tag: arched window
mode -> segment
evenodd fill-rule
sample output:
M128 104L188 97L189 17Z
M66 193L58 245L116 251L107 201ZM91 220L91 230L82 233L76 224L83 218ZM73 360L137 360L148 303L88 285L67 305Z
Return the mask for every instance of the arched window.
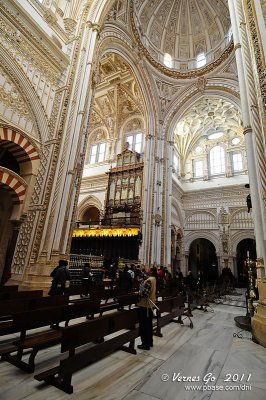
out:
M143 133L139 132L135 132L133 133L127 134L124 141L129 143L129 149L138 153L142 153L143 149Z
M235 171L239 171L243 170L243 165L242 154L240 153L236 153L234 154L233 155L233 170Z
M200 53L200 55L199 53L196 59L196 64L197 68L199 68L205 65L206 63L206 57L204 53Z
M90 152L89 160L89 164L93 164L98 163L104 161L105 157L105 154L106 144L104 141L103 143L99 143L92 145Z
M228 43L232 40L233 36L233 34L232 27L230 27L228 31L227 38L227 43Z
M164 55L164 65L168 67L168 68L172 68L173 61L172 60L172 56L170 54L166 53Z
M194 174L196 178L198 178L203 176L203 161L201 160L196 160L194 163Z
M214 146L210 151L209 155L210 169L210 173L214 175L215 174L220 174L225 172L225 152L223 147L221 146Z
M173 168L174 168L177 173L179 169L179 158L177 154L175 152L173 155Z

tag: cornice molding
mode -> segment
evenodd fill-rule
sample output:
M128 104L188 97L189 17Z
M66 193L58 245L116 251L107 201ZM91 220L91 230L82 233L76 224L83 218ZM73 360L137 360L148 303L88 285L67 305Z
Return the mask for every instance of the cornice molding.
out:
M69 60L65 53L56 46L48 35L44 31L40 29L34 21L25 13L23 9L19 9L19 11L27 22L27 26L23 22L21 17L20 18L11 11L2 0L0 0L0 6L2 18L6 20L12 28L17 30L19 32L33 45L35 50L39 52L44 58L47 61L57 70L61 72L69 65ZM40 38L36 37L36 33L41 37L43 41L41 43ZM35 35L28 27L28 26L33 28Z

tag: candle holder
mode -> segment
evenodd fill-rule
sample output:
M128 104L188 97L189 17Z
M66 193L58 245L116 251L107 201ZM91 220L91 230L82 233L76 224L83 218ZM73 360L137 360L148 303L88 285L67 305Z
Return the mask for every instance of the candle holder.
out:
M248 271L248 278L246 296L246 316L238 316L234 318L237 327L241 328L241 330L233 334L234 337L243 338L243 336L242 332L245 331L250 331L251 333L251 317L253 317L254 313L253 299L256 297L254 287L254 282L253 267L252 269L253 263L249 257L249 250L247 253L247 258L246 263Z

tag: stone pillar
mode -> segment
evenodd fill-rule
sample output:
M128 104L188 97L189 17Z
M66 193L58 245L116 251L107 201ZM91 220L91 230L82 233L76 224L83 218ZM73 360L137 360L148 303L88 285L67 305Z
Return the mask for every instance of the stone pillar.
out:
M263 84L263 80L255 79L257 75L261 73L258 44L259 31L257 31L256 13L254 13L254 4L249 0L244 1L236 0L228 0L235 44L241 102L246 146L246 150L250 183L250 189L252 204L252 211L254 222L254 228L256 240L257 256L257 270L259 294L259 301L252 322L252 331L254 339L261 344L266 347L266 284L265 271L266 249L265 241L266 235L266 212L265 208L266 178L265 170L266 166L262 119L263 111L259 109L263 107L260 97L261 95L260 90ZM249 25L249 31L247 25L247 21ZM255 47L255 57L253 53Z
M162 252L161 261L163 265L168 267L169 271L171 268L171 220L172 198L172 173L173 167L172 163L173 151L174 142L165 140L165 149L164 166L163 191L164 197L163 202L164 206L163 219Z
M247 69L247 64L250 63L250 59L246 59L242 43L244 40L243 35L240 36L239 27L243 25L240 24L239 17L237 7L238 1L228 0L235 45L235 53L237 65L241 103L242 114L243 120L247 159L250 184L250 188L252 203L252 212L254 223L254 227L256 239L257 256L266 259L266 249L264 245L264 234L265 216L262 210L262 196L260 182L259 166L257 161L259 152L253 126L255 127L254 119L251 116L251 104L250 86L247 82L246 76L251 73Z
M154 152L155 162L154 189L153 205L152 226L153 226L151 263L153 264L160 265L162 262L161 256L162 252L161 252L163 244L162 243L162 231L163 233L162 224L163 208L164 170L164 139L162 133L162 127L163 121L159 121L159 125L160 129L157 136L156 141L155 154Z
M153 261L152 251L152 243L154 223L152 216L153 216L154 176L154 163L155 141L155 136L151 134L147 134L145 140L146 138L145 150L143 182L143 188L142 211L143 215L142 230L142 244L139 251L139 258L141 262L145 265L151 265Z

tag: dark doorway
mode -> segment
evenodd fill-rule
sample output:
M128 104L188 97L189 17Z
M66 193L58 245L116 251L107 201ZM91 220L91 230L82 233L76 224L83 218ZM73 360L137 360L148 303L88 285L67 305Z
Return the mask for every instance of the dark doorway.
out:
M238 286L241 287L247 287L248 273L247 267L246 264L248 252L249 252L249 255L250 261L256 261L257 256L256 253L256 243L254 239L244 239L238 243L236 251L237 269L237 276Z
M193 241L190 246L189 255L189 268L192 272L192 273L195 278L200 270L204 281L215 281L218 277L218 266L216 252L213 243L206 239L200 238Z
M97 224L98 226L100 219L100 213L99 209L93 206L90 206L85 212L82 217L82 221L80 222L91 224Z

